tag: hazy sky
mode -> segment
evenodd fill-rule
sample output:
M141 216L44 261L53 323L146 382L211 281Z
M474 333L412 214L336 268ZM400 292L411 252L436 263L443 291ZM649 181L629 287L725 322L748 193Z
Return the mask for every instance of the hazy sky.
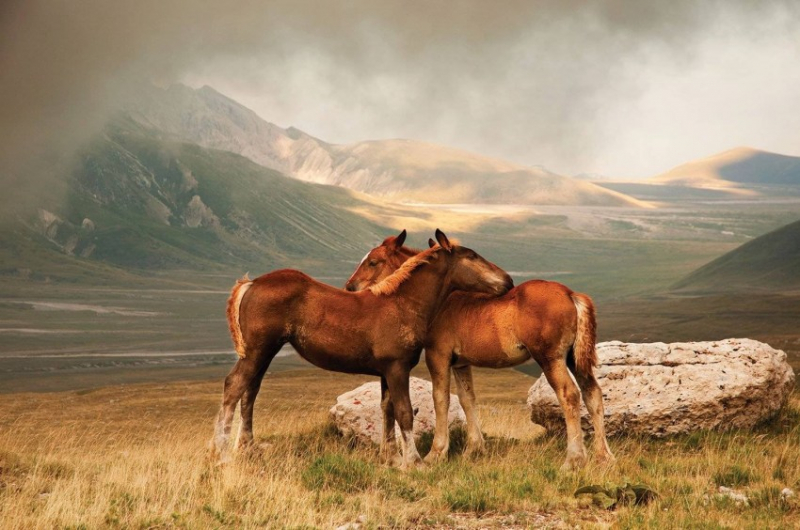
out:
M56 143L65 150L97 130L128 88L140 80L210 85L256 110L263 118L283 126L294 125L329 142L343 143L367 139L405 137L446 144L567 174L594 172L621 177L648 177L683 162L743 144L800 156L800 2L567 1L283 2L196 2L187 0L118 2L108 0L52 1L11 0L0 8L0 169L8 172L13 160L36 155L38 146Z

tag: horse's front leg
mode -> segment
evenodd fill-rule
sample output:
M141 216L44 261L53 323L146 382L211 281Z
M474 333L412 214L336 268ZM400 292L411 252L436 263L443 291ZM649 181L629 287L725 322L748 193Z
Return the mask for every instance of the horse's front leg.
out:
M424 459L428 463L432 463L446 460L449 449L449 430L448 417L450 402L450 357L430 348L426 353L426 362L431 376L433 391L433 398L435 413L435 434L431 449Z
M464 455L481 454L485 452L485 443L477 413L477 406L473 382L471 366L466 364L466 366L454 367L452 369L456 384L457 391L461 405L465 413L467 424L467 446Z
M395 429L395 418L394 407L386 378L382 375L381 380L381 407L382 411L383 427L381 443L381 455L385 462L391 465L395 465L399 467L402 463L397 447Z
M393 366L387 371L386 378L390 395L393 405L396 420L401 430L402 461L401 468L406 469L414 467L420 467L423 463L416 447L413 430L413 422L414 416L409 393L409 386L410 368L399 364Z

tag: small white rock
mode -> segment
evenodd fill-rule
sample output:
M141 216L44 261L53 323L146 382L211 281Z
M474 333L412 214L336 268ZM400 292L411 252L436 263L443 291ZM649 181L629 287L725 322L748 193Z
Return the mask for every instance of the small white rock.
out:
M718 491L719 491L718 497L726 497L731 499L738 504L742 504L746 505L749 504L749 498L745 494L724 486L720 486Z
M362 385L351 391L339 396L336 403L329 411L330 416L339 431L346 436L353 436L365 442L380 444L383 432L382 411L380 405L381 394L380 382L370 382ZM432 432L435 428L435 414L432 395L432 383L413 376L410 380L410 396L414 415L414 436L418 437L425 432ZM448 421L450 426L467 423L457 396L451 394ZM400 429L396 424L395 433L399 443Z

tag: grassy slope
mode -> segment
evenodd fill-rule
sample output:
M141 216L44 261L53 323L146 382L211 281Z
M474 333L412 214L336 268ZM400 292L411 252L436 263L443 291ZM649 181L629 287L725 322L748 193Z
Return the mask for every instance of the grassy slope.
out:
M2 223L4 243L0 249L4 273L30 275L72 282L97 273L101 278L113 275L112 267L129 271L182 269L221 270L222 266L234 265L240 270L266 270L306 260L319 263L335 259L357 248L356 241L373 241L387 230L347 210L362 204L344 189L305 184L255 164L238 155L158 139L138 127L122 122L112 127L108 135L97 140L82 153L80 163L64 193L43 196L41 207L54 212L67 222L60 231L80 238L78 251L90 245L96 246L88 258L68 256L30 227L36 223L29 215L27 227L16 223ZM189 201L197 195L216 219L191 227ZM82 219L92 219L95 231L80 230Z
M476 383L484 429L490 437L488 454L472 462L457 455L462 445L457 436L450 462L406 474L381 466L376 449L347 443L327 428L327 410L337 395L361 383L363 378L311 369L268 375L256 407L255 428L260 451L221 468L204 459L220 394L220 383L186 383L134 385L82 392L8 395L0 403L0 525L4 528L55 527L117 527L148 528L333 527L363 518L365 526L430 527L522 527L548 524L553 527L605 525L662 528L786 528L800 525L798 501L781 501L780 489L800 487L800 402L794 397L791 407L770 423L745 432L706 433L656 440L622 437L610 441L619 462L609 470L590 466L578 475L558 472L566 445L561 437L536 437L538 431L530 424L524 401L532 379L511 371L477 371ZM579 485L608 482L644 482L658 489L661 498L648 506L605 511L572 496ZM751 497L746 507L714 496L718 485L735 486ZM423 453L431 441L422 441Z
M800 222L797 221L755 239L718 258L688 275L674 285L674 289L683 291L716 292L727 292L762 290L794 290L800 288Z

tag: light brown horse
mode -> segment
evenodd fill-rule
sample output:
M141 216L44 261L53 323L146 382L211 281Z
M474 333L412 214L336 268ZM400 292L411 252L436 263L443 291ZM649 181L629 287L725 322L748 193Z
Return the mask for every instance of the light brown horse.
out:
M580 420L580 397L581 392L594 426L594 451L599 461L613 461L605 436L602 392L593 374L597 359L595 349L596 325L594 304L587 295L576 293L559 283L539 280L532 280L519 285L500 297L488 297L477 293L453 292L435 319L425 344L426 362L432 378L436 416L436 431L432 448L425 461L436 461L446 458L449 446L448 414L450 394L450 370L455 378L457 391L466 416L468 433L467 454L484 451L484 439L478 422L471 366L498 368L514 366L532 358L541 366L545 376L555 392L565 414L568 442L565 470L584 466L587 460ZM370 251L346 284L346 289L356 291L380 282L418 252L402 246L406 235L404 230L399 236L387 238L382 245ZM580 393L574 383L572 374L580 387Z
M430 323L449 294L456 289L503 295L514 285L506 273L468 248L452 245L444 233L436 230L437 247L418 254L368 290L356 293L342 290L323 284L296 270L279 270L251 280L242 279L234 287L228 302L228 322L239 359L225 380L222 404L211 445L223 461L227 460L231 423L236 405L241 400L242 423L239 440L240 445L251 445L253 406L263 377L271 361L287 341L305 359L323 369L380 376L384 417L383 453L390 458L397 455L394 432L395 415L401 428L402 467L422 464L412 436L413 416L409 394L409 372L418 362Z

